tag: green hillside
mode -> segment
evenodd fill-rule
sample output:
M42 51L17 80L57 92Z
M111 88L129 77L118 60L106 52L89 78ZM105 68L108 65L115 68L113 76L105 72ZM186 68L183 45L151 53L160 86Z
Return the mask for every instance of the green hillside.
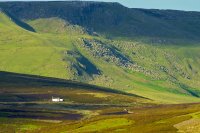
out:
M21 73L30 74L67 79L70 79L103 86L112 88L146 97L155 100L156 102L171 103L196 102L200 101L199 97L199 80L200 74L198 73L200 68L199 53L200 47L197 45L183 45L179 46L175 45L151 45L135 41L113 40L106 39L100 36L95 36L91 34L85 29L79 26L70 24L70 23L58 18L37 19L27 21L27 24L35 30L35 32L29 31L18 25L5 13L1 12L0 17L0 25L1 29L0 34L0 70Z

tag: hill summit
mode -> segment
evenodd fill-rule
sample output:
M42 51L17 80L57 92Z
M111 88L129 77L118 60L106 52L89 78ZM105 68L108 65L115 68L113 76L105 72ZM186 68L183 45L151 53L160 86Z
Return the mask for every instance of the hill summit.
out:
M0 7L4 9L9 13L22 20L31 20L35 19L44 18L57 17L65 20L75 25L79 25L93 32L97 32L107 37L112 38L123 38L121 37L132 39L144 40L155 43L164 43L168 42L172 43L189 41L187 42L194 42L199 41L200 31L200 13L196 12L190 12L170 10L160 10L138 9L133 9L125 7L117 3L92 2L74 1L60 1L58 2L1 2Z

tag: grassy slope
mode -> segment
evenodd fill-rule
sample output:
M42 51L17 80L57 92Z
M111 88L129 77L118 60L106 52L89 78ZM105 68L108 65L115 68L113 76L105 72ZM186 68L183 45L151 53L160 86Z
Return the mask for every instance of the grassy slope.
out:
M128 70L124 70L111 64L107 65L107 63L102 61L99 58L98 62L95 62L96 58L92 57L90 53L79 47L81 52L83 53L91 60L102 70L103 70L105 75L101 77L97 77L94 81L91 81L91 83L107 86L120 89L140 95L159 101L166 103L190 102L199 101L199 99L194 97L188 96L189 94L184 90L175 84L172 84L170 81L166 80L166 74L162 74L160 71L158 75L162 77L164 75L164 79L153 79L150 77L145 75L145 74ZM141 53L138 58L134 58L132 59L143 66L151 67L149 68L152 70L154 66L150 63L154 63L149 61L148 60L152 58L152 56L148 57L151 53L149 52L147 53ZM170 63L165 59L159 55L158 56L158 61L162 61L168 65L170 65ZM155 48L150 46L150 47L145 45L139 44L140 45L135 45L139 47L142 45L145 49L149 49L146 52L150 49L154 50ZM138 52L142 49L137 50L137 48L133 50L126 46L120 43L121 47L125 47L129 48L130 52L135 50ZM198 75L194 81L197 89L198 90L199 89L198 84ZM141 56L142 57L142 59L145 54L148 58L145 60L141 60ZM159 54L160 54L164 51L161 48ZM167 48L167 52L171 50L171 48ZM128 49L124 50L128 52ZM184 49L185 51L188 49ZM187 82L191 82L189 81L187 80ZM123 43L126 45L124 42ZM132 54L127 54L130 55Z
M72 25L68 22L64 21L66 20L60 19L55 17L55 18L38 19L26 22L29 24L38 32L45 33L51 33L58 34L58 33L62 34L66 33L65 34L75 35L80 34L84 34L84 29L81 27L77 25Z
M0 43L1 47L1 57L0 55L1 61L1 70L5 70L16 72L20 72L32 74L37 73L40 75L56 77L65 78L69 75L66 70L66 66L67 66L66 62L62 61L62 53L69 48L71 48L71 43L69 37L65 36L59 36L56 38L53 37L53 35L42 35L27 31L19 27L18 27L13 23L5 15L1 13L1 26L3 30L1 30L1 39Z
M150 77L140 73L126 70L113 64L109 64L99 57L97 62L97 58L93 57L90 52L81 47L82 42L79 38L85 38L92 39L96 38L104 41L104 39L99 37L94 37L84 34L80 34L81 29L76 27L71 29L74 34L69 34L69 32L59 32L64 30L59 25L63 25L63 21L55 18L45 20L45 19L30 21L28 23L41 33L35 33L27 31L17 26L5 15L1 13L0 26L4 28L0 32L0 59L1 61L0 70L22 73L34 74L51 77L82 80L91 83L126 91L150 98L160 102L168 103L191 102L196 102L200 99L191 96L187 91L185 91L176 85L171 85L169 81L161 80L154 81ZM154 63L149 61L148 60L153 58L152 53L147 51L150 49L157 49L159 50L156 61L164 63L167 61L160 56L163 51L162 48L158 48L153 46L148 46L143 44L137 45L131 50L136 50L136 52L140 52L137 59L129 53L132 52L122 48L126 42L120 43L121 47L116 45L117 41L112 44L122 51L125 54L129 55L132 60L143 66L144 66L152 70L153 66L149 64ZM75 58L64 54L68 51L75 51L80 53L99 69L102 71L102 75L92 77L85 72L82 79L76 74L78 69L74 69L72 65L75 64L80 67L80 66L84 66ZM199 70L198 63L198 49L192 47L191 45L190 49L196 53L190 54L192 61L197 59L197 63L193 63L197 70ZM53 21L51 27L58 27L56 31L52 28L45 31L51 33L44 33L44 27L40 24L49 25L49 21ZM180 53L175 55L180 55L183 59L185 56L185 52L189 47L179 49ZM191 81L185 80L195 88L198 89L199 83L194 80ZM146 60L141 60L142 56L147 56L150 54L149 58ZM166 47L167 52L174 49L173 45L172 47ZM63 31L68 31L69 27L68 27ZM89 82L88 79L95 79ZM166 65L170 65L169 61ZM197 78L198 80L198 76L193 76ZM144 52L143 49L147 49ZM158 73L162 75L164 73ZM196 84L192 84L193 81ZM82 71L85 70L81 68Z

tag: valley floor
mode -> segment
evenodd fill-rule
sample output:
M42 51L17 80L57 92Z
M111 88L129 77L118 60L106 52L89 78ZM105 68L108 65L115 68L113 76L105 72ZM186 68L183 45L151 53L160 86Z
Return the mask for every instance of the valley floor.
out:
M159 104L149 99L107 88L103 88L66 80L28 75L18 74L14 73L0 72L0 133L75 133L98 132L117 132L128 133L132 132L139 133L160 133L167 132L172 133L179 132L196 133L200 131L200 103L176 104ZM51 100L52 96L64 98L64 102L52 102Z
M12 107L10 103L1 103L0 114L0 127L2 133L24 132L37 133L71 133L94 132L119 132L126 133L130 132L143 133L157 133L168 132L172 133L179 132L196 133L200 131L200 104L190 104L168 105L158 105L138 107L128 106L130 107L121 107L116 106L112 107L111 106L107 107L100 105L96 108L90 108L93 106L82 105L82 110L72 109L67 108L71 105L60 104L48 104L43 106L41 102L39 106L38 103L33 103L35 108L30 108L30 103L12 103ZM41 107L47 107L45 109ZM65 105L66 108L62 106ZM129 111L125 111L125 109ZM77 106L81 107L80 105Z

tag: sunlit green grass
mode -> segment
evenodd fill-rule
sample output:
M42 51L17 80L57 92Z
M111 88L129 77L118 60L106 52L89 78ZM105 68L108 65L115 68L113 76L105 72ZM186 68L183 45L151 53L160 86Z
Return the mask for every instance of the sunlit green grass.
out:
M68 131L71 132L96 132L110 129L114 128L118 127L117 128L130 125L134 123L134 121L126 119L127 118L112 118L110 119L105 119L89 123L89 124L84 125L84 126L72 131Z
M149 45L132 41L119 41L113 40L112 42L100 36L98 37L94 37L84 33L83 32L81 27L68 25L63 27L66 23L62 20L55 18L33 20L27 22L36 29L35 33L26 30L18 26L13 22L5 14L0 13L0 69L2 71L6 71L38 75L52 77L67 79L74 79L79 80L93 84L104 86L129 92L152 99L157 102L168 103L199 102L199 98L193 97L187 92L179 86L166 79L166 74L157 70L154 64L162 64L169 68L177 79L182 83L188 85L190 89L195 91L195 93L199 93L199 87L200 83L198 79L200 78L198 71L199 71L199 50L200 50L199 46L189 46L185 45L181 46L166 45L166 46ZM105 62L103 59L99 58L98 59L93 56L81 46L81 38L96 39L112 45L118 48L122 53L126 55L139 65L151 70L156 71L161 78L155 80L150 76L143 73L121 68L121 67ZM84 56L101 71L102 75L90 78L87 74L83 79L74 74L75 69L72 69L72 64L79 64L75 57L66 57L65 51L72 51L79 52ZM171 66L175 62L180 68L189 73L192 79L188 80L181 77ZM175 58L166 59L166 54L175 56ZM189 69L188 64L192 66L192 70ZM133 56L132 51L137 54ZM63 59L69 59L67 61Z

